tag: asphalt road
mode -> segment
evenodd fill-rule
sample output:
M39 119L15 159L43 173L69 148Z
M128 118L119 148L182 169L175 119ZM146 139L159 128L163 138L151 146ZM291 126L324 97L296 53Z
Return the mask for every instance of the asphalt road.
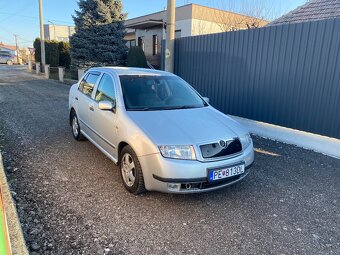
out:
M254 139L255 147L265 151L256 154L256 161L249 176L239 184L215 192L193 195L173 195L151 192L141 196L134 196L125 191L116 166L88 141L78 143L72 138L68 120L67 102L69 86L39 78L24 71L19 67L0 66L0 139L7 175L28 246L32 254L315 254L340 254L340 160L288 145L256 137Z

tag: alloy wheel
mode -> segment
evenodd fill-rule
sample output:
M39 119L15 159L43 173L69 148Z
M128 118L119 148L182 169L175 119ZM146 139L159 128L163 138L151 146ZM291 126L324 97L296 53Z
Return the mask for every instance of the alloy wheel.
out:
M74 137L78 137L79 133L79 127L78 123L77 116L74 116L72 122L72 129Z
M121 169L122 175L124 182L128 187L132 187L134 185L136 177L135 165L132 157L129 153L125 153L122 158L121 165Z

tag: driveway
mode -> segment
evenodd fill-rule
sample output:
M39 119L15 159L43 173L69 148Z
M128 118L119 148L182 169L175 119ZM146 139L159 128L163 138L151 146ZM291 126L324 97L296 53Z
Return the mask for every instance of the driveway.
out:
M22 67L0 66L0 139L7 175L28 246L32 254L340 254L340 160L289 145L254 136L254 144L258 151L252 171L244 181L228 188L209 193L190 195L171 195L152 192L139 196L130 195L122 185L117 167L88 141L76 142L72 137L68 121L68 96L69 86L39 78L24 71Z

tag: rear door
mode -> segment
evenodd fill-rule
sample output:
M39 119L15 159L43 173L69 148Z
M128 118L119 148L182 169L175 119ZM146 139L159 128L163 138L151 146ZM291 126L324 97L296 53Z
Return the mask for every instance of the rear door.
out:
M93 101L92 96L94 89L95 86L98 80L100 73L98 72L88 72L81 81L77 91L75 99L76 99L77 111L80 127L87 135L91 137L91 129L89 117L89 112L90 112L92 108L91 107Z

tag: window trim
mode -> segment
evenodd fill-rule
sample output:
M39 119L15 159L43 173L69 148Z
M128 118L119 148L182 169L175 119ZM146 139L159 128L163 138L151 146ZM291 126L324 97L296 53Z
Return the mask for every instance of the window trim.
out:
M87 71L79 83L78 88L78 90L81 94L90 98L93 99L93 92L94 92L101 77L101 72L95 71L89 71L88 73ZM81 88L81 82L89 76L90 74L97 75L98 75L98 77L93 87L93 91L92 91L91 95L83 93L83 92Z
M101 72L99 79L97 82L96 86L94 90L93 97L92 99L97 103L101 102L96 100L96 95L99 88L100 83L104 75L106 75L110 77L114 88L115 98L116 104L117 102L117 91L114 79L113 79L112 75L108 74L110 73L105 72Z

